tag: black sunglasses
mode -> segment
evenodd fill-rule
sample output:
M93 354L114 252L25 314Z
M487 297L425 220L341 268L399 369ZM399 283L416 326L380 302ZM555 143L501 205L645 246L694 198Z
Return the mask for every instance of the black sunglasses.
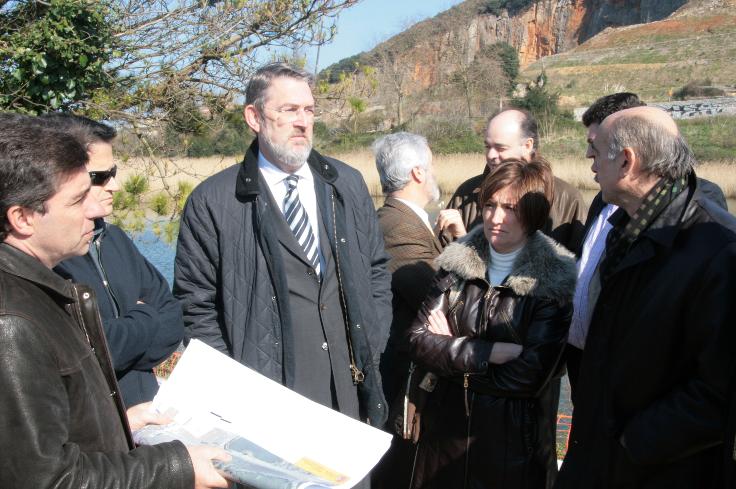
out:
M97 186L101 186L106 184L110 179L115 177L117 172L117 165L115 165L108 170L104 171L92 171L88 172L91 180L91 184Z

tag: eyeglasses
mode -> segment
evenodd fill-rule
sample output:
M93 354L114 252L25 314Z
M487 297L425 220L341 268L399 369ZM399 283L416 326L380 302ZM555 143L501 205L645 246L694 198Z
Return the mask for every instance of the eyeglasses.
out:
M102 186L106 184L110 179L115 177L117 173L117 165L115 165L108 170L102 171L92 171L88 172L91 180L91 184L95 186Z
M314 106L298 107L300 106L286 106L278 108L263 107L266 109L271 110L279 114L279 118L283 121L288 123L296 121L299 117L300 112L303 112L305 120L313 120L316 114L316 110Z

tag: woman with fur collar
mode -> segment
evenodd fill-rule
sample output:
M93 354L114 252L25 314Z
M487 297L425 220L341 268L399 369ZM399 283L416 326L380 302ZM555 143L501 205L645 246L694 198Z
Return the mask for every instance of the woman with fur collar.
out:
M412 488L550 488L557 472L555 434L558 393L556 380L561 374L561 358L570 321L576 276L574 255L539 231L548 217L553 180L549 164L540 159L528 163L512 161L495 168L484 180L478 197L483 206L483 223L461 240L450 245L437 259L440 270L408 335L412 359L419 368L413 372L408 406L417 408L406 410L404 436L419 440L412 480Z

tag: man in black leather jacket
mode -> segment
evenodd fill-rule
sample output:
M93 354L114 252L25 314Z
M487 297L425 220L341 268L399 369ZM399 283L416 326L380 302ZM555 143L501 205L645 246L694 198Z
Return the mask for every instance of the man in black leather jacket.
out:
M90 178L85 168L88 156L84 147L76 138L0 114L0 393L0 487L17 489L74 488L145 489L227 487L227 482L214 469L209 459L227 457L222 451L209 447L186 447L178 441L134 449L128 423L142 426L145 417L137 410L124 411L99 319L92 289L63 280L50 269L65 258L86 253L93 231L93 219L102 216L102 208L90 192Z

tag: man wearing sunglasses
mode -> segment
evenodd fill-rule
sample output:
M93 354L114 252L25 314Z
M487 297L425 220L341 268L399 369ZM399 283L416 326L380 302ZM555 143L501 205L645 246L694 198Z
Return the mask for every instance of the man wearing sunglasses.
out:
M54 269L57 273L78 283L88 284L95 290L102 320L123 400L127 407L151 400L157 391L158 385L152 369L170 356L180 344L184 333L181 306L174 298L167 283L158 270L143 257L129 237L119 228L99 218L95 220L95 231L87 254L65 260ZM90 192L104 210L104 217L112 214L114 193L120 189L116 178L117 168L113 159L112 142L116 135L114 128L83 117L66 114L48 114L41 119L54 129L80 136L85 141L89 159L87 168L92 184Z

